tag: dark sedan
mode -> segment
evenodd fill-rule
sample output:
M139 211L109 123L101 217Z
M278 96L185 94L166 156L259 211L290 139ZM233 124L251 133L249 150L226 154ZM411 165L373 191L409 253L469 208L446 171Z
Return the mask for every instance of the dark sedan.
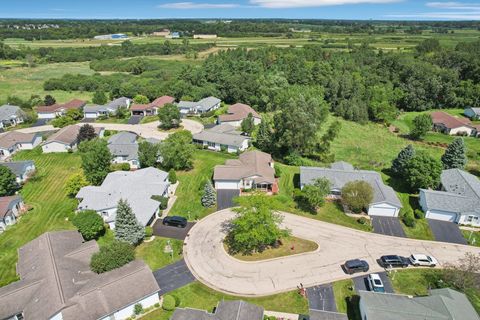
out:
M185 228L187 225L187 219L183 217L177 216L167 216L162 220L163 225L174 226L182 228Z

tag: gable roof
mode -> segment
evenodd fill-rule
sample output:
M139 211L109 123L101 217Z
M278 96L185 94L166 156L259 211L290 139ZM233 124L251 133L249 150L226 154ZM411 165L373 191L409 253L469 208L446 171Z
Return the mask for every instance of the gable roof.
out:
M202 132L194 134L193 137L194 140L211 142L223 145L234 146L238 148L243 147L245 140L250 140L251 138L242 134L240 131L236 131L234 127L228 124L221 124L208 129L202 131Z
M82 236L76 231L46 232L20 248L17 266L17 271L21 280L0 288L0 299L2 303L0 310L0 318L6 318L18 313L23 312L25 319L49 319L61 311L63 320L83 319L88 320L96 320L114 312L134 302L159 291L159 287L150 269L143 261L137 260L115 270L101 274L97 274L91 271L89 265L92 254L98 251L98 244L94 241L84 242Z
M27 168L34 165L34 162L31 160L28 160L24 161L18 161L4 162L0 162L0 165L3 166L7 167L18 177L22 175L26 172Z
M117 110L122 107L128 107L130 99L129 99L125 97L121 97L114 100L104 105L88 105L83 108L84 113L108 112L113 112Z
M46 140L45 145L46 143L57 142L62 143L67 145L71 145L77 143L77 139L81 126L79 125L73 124L75 125L70 125L62 128L58 131L54 133ZM98 135L104 128L100 127L94 127L95 133Z
M16 145L16 144L27 143L33 143L34 141L38 136L38 134L32 133L24 133L17 131L10 131L8 132L0 135L0 148L8 149Z
M112 155L117 156L123 156L127 158L127 160L138 160L138 152L139 146L136 140L138 136L134 133L125 131L116 134L110 137L108 141L108 147Z
M37 113L50 113L64 110L75 109L79 109L85 106L86 102L82 100L78 99L74 99L62 104L58 104L56 103L52 105L48 106L39 106L37 109Z
M130 109L134 111L142 111L149 110L155 108L160 108L164 106L165 104L169 103L173 103L176 99L170 96L163 96L156 99L152 102L147 104L136 104L132 105Z
M210 97L204 98L196 102L186 101L181 101L177 104L180 109L185 109L196 108L204 112L208 111L216 105L221 102L221 100L215 97L211 96Z
M13 105L7 105L9 104L0 106L0 121L6 121L11 119L14 117L19 116L22 112L21 108L17 106Z
M472 128L470 120L464 117L455 117L447 113L441 111L431 112L432 122L435 124L442 124L447 128L451 129L458 128L464 126L470 127Z
M215 166L213 180L238 180L249 177L255 177L254 179L255 183L269 183L271 184L275 182L275 171L270 165L273 161L270 154L255 150L246 152L240 155L238 160L227 160L225 165L219 165Z
M183 309L177 307L170 320L262 320L264 315L264 309L261 307L241 300L227 301L222 300L218 303L214 313L208 313L207 311L188 308Z
M22 198L18 195L14 195L12 196L8 196L0 197L0 218L4 218L8 212L10 212L13 207L18 203L22 201Z
M235 121L239 121L247 118L250 113L251 113L254 118L258 118L259 119L261 118L259 114L252 108L248 105L240 103L236 103L236 104L229 106L227 114L225 114L219 115L219 120L222 122Z
M480 115L480 108L470 107L472 108L466 108L465 111L468 110L472 110L474 114L479 115Z

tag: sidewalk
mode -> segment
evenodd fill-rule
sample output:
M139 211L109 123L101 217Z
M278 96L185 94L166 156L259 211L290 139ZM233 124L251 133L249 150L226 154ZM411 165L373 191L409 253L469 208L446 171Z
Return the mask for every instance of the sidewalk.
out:
M273 316L277 318L279 320L298 320L299 316L298 314L285 313L272 311L265 310L264 313L265 316Z

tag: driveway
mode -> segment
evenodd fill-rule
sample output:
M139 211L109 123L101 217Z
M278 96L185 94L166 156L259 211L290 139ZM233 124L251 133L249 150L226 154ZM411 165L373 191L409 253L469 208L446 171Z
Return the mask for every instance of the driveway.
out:
M437 241L461 244L467 244L467 240L463 236L457 224L451 222L429 219L427 219L431 230L434 236Z
M196 280L195 278L191 273L186 265L183 259L175 263L154 271L153 274L160 288L160 295L162 295L169 292L184 286Z
M310 310L309 320L348 320L348 318L346 314L337 313L333 312Z
M455 263L468 252L479 254L480 248L462 245L393 237L360 231L284 212L283 227L288 227L294 236L317 242L320 246L316 251L297 255L255 262L243 262L228 255L223 246L225 231L224 222L233 218L235 214L232 210L226 209L212 214L197 222L190 231L184 246L184 255L186 263L196 278L208 286L220 291L236 295L251 296L263 296L293 290L301 283L306 287L319 285L357 276L346 275L340 266L347 260L357 258L364 259L371 265L370 272L381 272L385 270L375 262L379 257L394 252L399 255L408 256L415 252L430 254L437 258L440 266L445 263Z
M134 115L130 117L128 121L128 124L135 125L135 124L139 124L143 117L144 116L138 115Z
M352 279L354 282L355 289L357 292L360 291L368 291L367 282L367 276L369 275L361 275L363 276L359 276ZM395 293L393 287L389 278L386 273L387 272L377 272L379 275L384 285L386 294L387 293Z
M335 312L337 311L333 289L331 283L307 288L307 296L309 304L309 309L312 310Z
M37 119L37 120L33 125L32 123L31 127L37 127L46 125L49 119Z
M185 228L181 228L172 226L167 226L162 224L163 219L158 219L152 227L153 229L153 234L156 236L181 240L185 239L188 233L195 223L191 222L188 222L187 226Z
M218 189L217 191L216 189L217 195L217 210L221 210L233 207L236 205L233 202L233 198L237 196L240 194L239 190L225 189Z
M405 238L406 236L404 231L398 218L396 217L388 217L376 216L372 216L372 222L373 230L375 233L392 236L401 237Z

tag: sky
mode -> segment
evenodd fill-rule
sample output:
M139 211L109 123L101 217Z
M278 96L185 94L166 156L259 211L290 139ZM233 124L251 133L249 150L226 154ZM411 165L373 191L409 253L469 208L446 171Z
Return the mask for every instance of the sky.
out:
M315 19L407 20L480 20L480 0L451 1L397 0L76 0L0 0L0 18L56 18L89 19L93 18L104 19L136 19L153 18L157 19L174 18L270 18Z

